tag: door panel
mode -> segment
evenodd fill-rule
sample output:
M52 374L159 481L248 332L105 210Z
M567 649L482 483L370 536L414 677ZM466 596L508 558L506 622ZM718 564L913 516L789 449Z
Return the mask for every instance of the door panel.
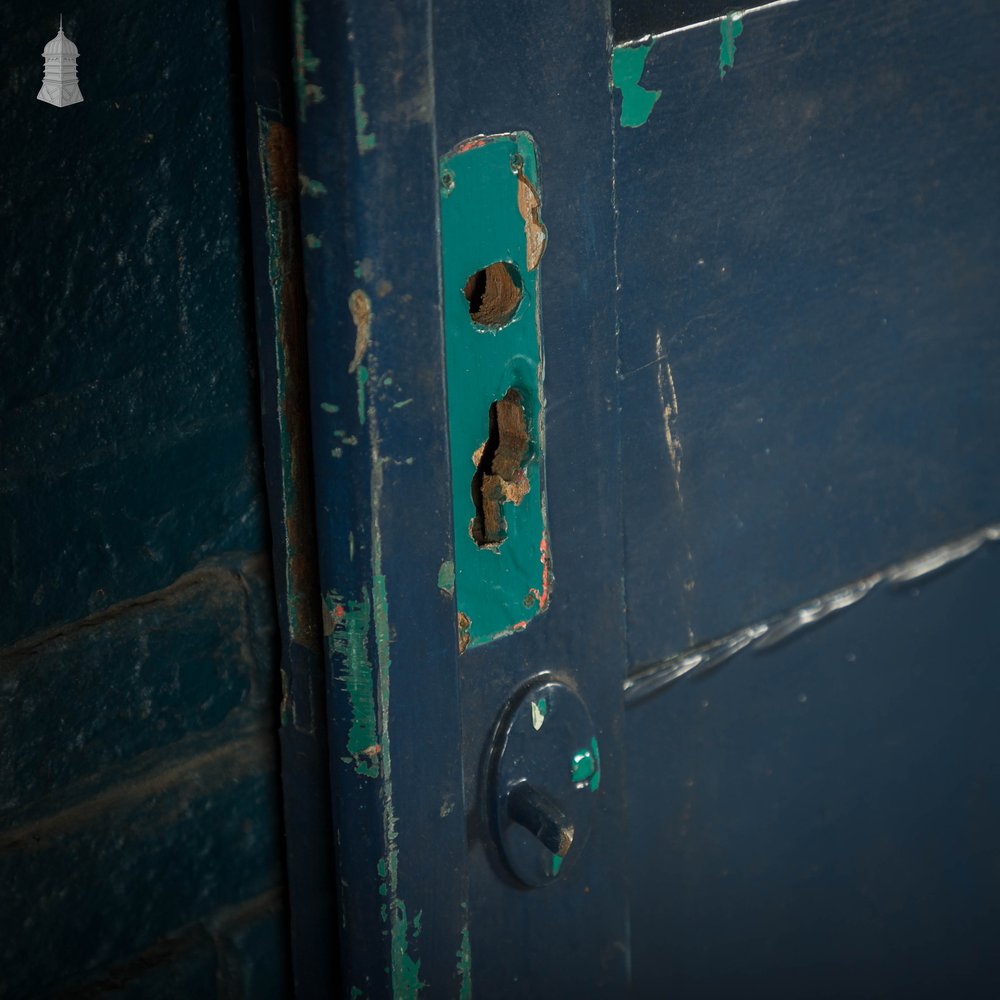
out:
M632 992L636 997L985 996L995 982L1000 790L996 777L997 615L1000 574L997 428L1000 422L998 76L981 28L989 3L924 4L788 3L714 21L616 50L616 160L629 708L627 726Z
M661 93L641 127L617 127L616 173L624 446L623 461L629 653L633 668L721 635L976 529L1000 515L996 491L1000 441L989 429L1000 426L1000 337L995 336L1000 284L997 69L981 26L993 5L966 1L959 10L925 3L794 3L749 13L729 26L732 66L720 77L727 21L671 33L649 44L641 84L626 88L626 112L637 89Z
M1000 794L996 771L997 739L1000 549L987 548L936 576L900 589L878 588L848 611L765 652L743 651L717 670L679 682L627 712L633 996L642 997L993 997L1000 965L994 937L998 921Z

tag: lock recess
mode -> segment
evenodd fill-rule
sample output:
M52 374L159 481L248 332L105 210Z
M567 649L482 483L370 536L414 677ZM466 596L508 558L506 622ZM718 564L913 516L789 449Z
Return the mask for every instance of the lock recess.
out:
M455 586L460 652L520 630L548 606L552 585L551 555L545 519L543 359L540 320L539 263L548 237L541 218L535 142L524 132L468 139L442 158L440 166L441 236L449 431L455 547Z

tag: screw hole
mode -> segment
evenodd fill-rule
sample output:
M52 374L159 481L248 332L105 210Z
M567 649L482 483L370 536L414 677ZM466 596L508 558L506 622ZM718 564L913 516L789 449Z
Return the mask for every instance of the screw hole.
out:
M495 329L499 328L509 322L523 299L523 288L519 272L513 264L505 262L495 262L477 271L468 278L463 290L472 320L479 325Z

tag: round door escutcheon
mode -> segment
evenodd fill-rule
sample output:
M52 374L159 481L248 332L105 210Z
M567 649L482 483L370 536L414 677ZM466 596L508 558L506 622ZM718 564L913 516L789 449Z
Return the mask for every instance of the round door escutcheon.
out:
M494 835L501 855L512 874L527 886L537 887L549 884L574 866L588 839L594 810L594 793L599 789L601 776L599 745L589 712L578 694L561 681L546 679L534 684L513 700L498 728L493 747L491 771L487 795Z

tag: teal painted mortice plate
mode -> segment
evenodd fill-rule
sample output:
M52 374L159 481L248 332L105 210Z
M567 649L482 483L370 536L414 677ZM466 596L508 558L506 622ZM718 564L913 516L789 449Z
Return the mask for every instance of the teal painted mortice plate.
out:
M544 484L543 363L540 322L539 263L547 237L540 219L536 149L527 132L468 139L442 158L440 176L444 311L455 549L455 588L461 649L479 645L526 627L548 604L552 584L551 557L546 526Z

